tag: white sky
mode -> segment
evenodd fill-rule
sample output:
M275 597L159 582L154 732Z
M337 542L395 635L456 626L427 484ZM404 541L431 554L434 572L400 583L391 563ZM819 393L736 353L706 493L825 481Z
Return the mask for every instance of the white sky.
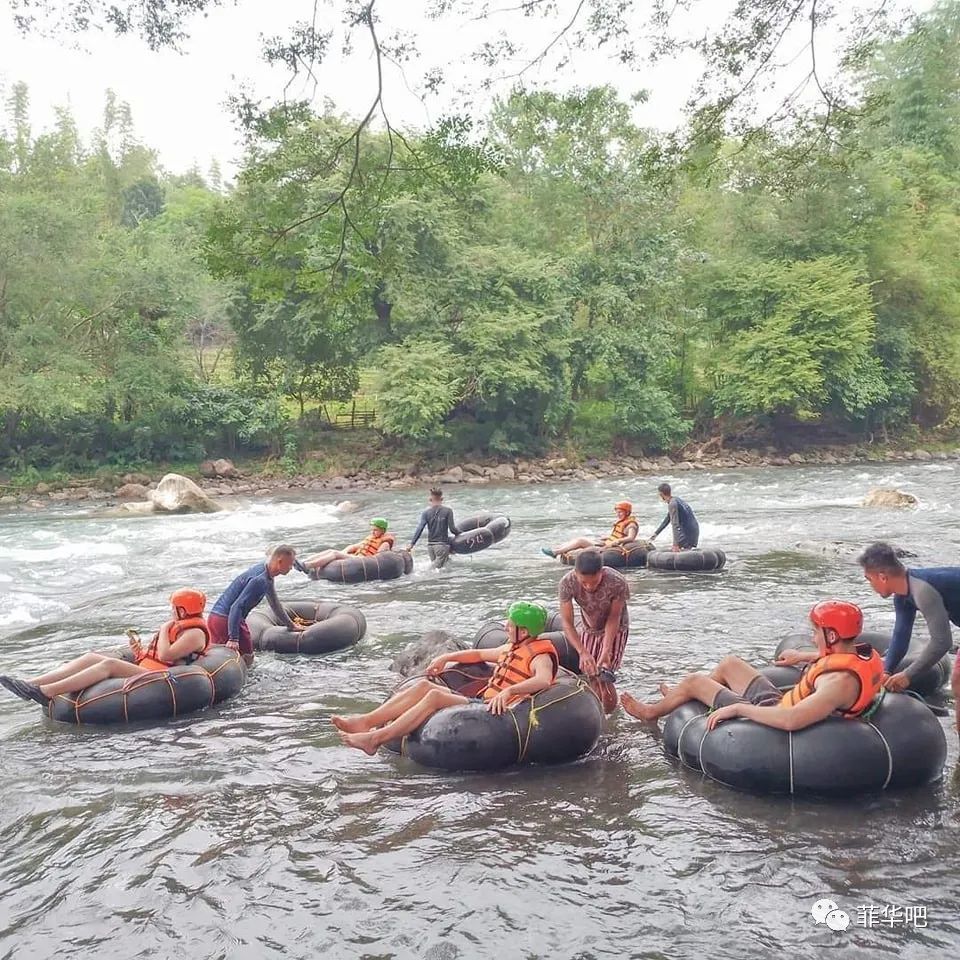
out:
M0 85L23 81L30 87L32 121L38 130L51 123L53 106L68 104L85 136L100 122L106 89L113 89L119 99L129 101L141 141L157 150L165 167L180 173L196 162L203 172L216 157L227 176L235 170L240 151L234 123L224 106L227 96L244 82L256 97L272 98L281 92L287 77L282 68L269 68L260 60L261 36L283 34L290 23L310 17L313 0L242 0L193 21L183 54L168 51L153 53L135 38L93 33L77 40L83 47L71 46L69 38L57 41L21 36L13 29L7 0L0 0ZM426 67L442 64L453 86L472 83L485 72L469 60L469 54L483 37L484 25L462 19L437 22L424 17L425 0L385 0L380 11L382 39L398 28L415 34L422 59L405 67L405 75L390 65L385 78L385 102L393 124L424 127L450 103L450 94L426 106L407 87L417 87ZM643 125L671 130L683 120L682 109L699 71L695 58L627 68L603 54L577 52L569 69L554 75L549 68L524 75L524 82L561 89L610 83L626 97L647 88L650 101L635 108L635 119ZM367 40L358 34L352 56L333 55L319 71L318 106L327 97L340 111L362 115L370 101L375 82ZM511 37L538 51L549 38L540 22L517 17L497 22L510 28ZM703 6L686 27L695 30L721 23L733 0L710 0L712 24L704 22ZM817 58L825 75L833 71L836 62L835 37L825 27ZM806 60L783 69L784 84L806 72ZM934 6L934 0L902 0L901 7L922 11ZM334 15L330 4L319 4L321 21ZM504 80L493 92L503 94L513 81ZM482 94L479 105L489 104L490 94ZM792 49L799 50L805 39L798 37Z

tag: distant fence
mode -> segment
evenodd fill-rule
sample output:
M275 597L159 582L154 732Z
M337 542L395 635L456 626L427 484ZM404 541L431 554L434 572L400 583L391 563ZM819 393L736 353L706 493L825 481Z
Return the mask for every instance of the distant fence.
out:
M376 421L376 410L368 407L357 407L356 400L353 400L348 410L342 410L336 413L331 421L334 425L349 428L369 428L374 426Z

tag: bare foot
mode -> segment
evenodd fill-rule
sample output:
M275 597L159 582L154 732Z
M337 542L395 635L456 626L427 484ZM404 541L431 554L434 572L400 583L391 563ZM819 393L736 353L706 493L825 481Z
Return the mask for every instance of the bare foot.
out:
M659 686L659 691L663 697L667 696L671 689L666 682L662 682Z
M649 722L656 719L651 707L638 701L628 693L622 693L620 696L620 702L626 713L635 718L645 722Z
M342 741L345 745L359 749L371 756L377 752L377 745L375 741L375 735L373 732L353 733L341 732L340 736Z
M369 731L370 728L363 715L353 715L343 716L335 715L330 718L332 723L338 730L348 733L360 733Z

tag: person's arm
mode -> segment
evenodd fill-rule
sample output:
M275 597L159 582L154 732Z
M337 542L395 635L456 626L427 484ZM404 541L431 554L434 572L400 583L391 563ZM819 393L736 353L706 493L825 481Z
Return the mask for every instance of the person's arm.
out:
M279 625L285 626L288 629L299 633L303 628L296 625L289 616L280 601L276 593L274 580L268 576L266 579L266 590L264 595L271 609L280 622Z
M169 631L166 624L160 629L157 646L157 652L159 659L168 662L181 660L194 653L198 653L204 648L206 641L202 630L195 628L187 629L173 644L169 644Z
M356 554L359 549L360 544L351 544L346 547L344 551L347 555L352 555Z
M411 549L415 546L427 524L426 510L422 511L416 528L407 548Z
M725 720L737 717L748 719L766 726L790 732L806 728L826 718L837 710L849 706L858 695L860 681L848 674L825 675L817 680L814 693L794 706L759 706L748 703L738 702L714 711L708 717L707 726L711 730Z
M668 515L671 527L674 547L678 547L681 542L681 521L679 509L674 498L668 503Z
M494 715L503 713L510 703L524 697L532 695L551 686L554 681L554 663L549 654L540 654L534 658L531 664L532 676L528 679L512 685L501 691L488 702L488 708Z
M452 509L448 509L447 515L448 519L447 524L450 535L457 536L462 532L456 523Z
M670 514L668 509L668 514L666 515L661 523L654 532L650 540L654 539L670 524L671 520Z
M496 662L507 649L510 644L505 644L494 648L478 649L471 649L440 654L427 665L425 672L427 676L434 676L443 671L446 666L453 663L468 664L473 664L489 662Z
M918 610L923 616L931 637L913 662L904 672L911 680L929 668L933 667L951 648L952 640L949 615L941 595L937 589L925 581L916 578L911 581L914 599Z
M586 651L582 644L575 625L572 599L566 595L562 583L559 595L559 607L564 635L569 644L578 653L580 662L580 672L588 676L594 676L596 672L596 663L592 656Z
M916 608L911 601L904 597L894 596L894 605L896 618L890 644L884 657L884 673L892 675L907 652L909 647L916 616Z
M609 668L612 656L614 639L619 631L621 617L625 604L625 598L616 598L611 605L604 628L604 634L600 657L598 663L599 668Z
M395 540L391 538L384 538L384 542L380 544L377 550L377 554L378 553L388 552L394 549Z
M797 666L801 664L811 663L820 658L820 654L816 651L802 651L791 649L784 649L775 661L775 665L782 666Z

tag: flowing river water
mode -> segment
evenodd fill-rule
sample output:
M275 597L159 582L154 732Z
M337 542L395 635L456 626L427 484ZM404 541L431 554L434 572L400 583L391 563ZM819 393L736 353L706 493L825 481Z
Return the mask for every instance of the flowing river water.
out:
M480 775L438 774L386 753L371 758L341 746L328 720L330 713L370 708L398 679L388 669L391 657L427 629L444 628L466 639L518 597L552 602L563 568L538 554L539 545L609 526L611 502L631 497L648 534L663 515L651 477L577 484L454 488L447 497L460 516L489 508L510 514L514 530L502 544L433 573L421 547L412 577L351 587L309 582L295 573L278 581L283 599L332 597L361 605L370 626L360 646L323 659L261 655L241 696L214 710L148 729L77 729L42 720L38 709L0 691L0 956L2 960L175 958L662 958L859 957L955 955L960 942L960 793L952 718L942 720L950 746L944 780L930 787L836 804L739 794L665 760L655 732L617 712L592 755L575 764ZM864 607L869 628L890 628L892 606L870 592L855 562L795 551L797 541L835 539L855 545L883 536L919 553L918 565L960 563L960 475L954 462L685 474L671 479L700 515L703 541L728 550L729 567L719 574L677 575L631 570L631 638L619 686L648 697L658 681L715 663L727 651L763 660L779 635L802 630L811 603L829 595L854 599ZM323 499L238 501L230 512L208 516L116 519L73 508L0 516L0 672L27 676L91 648L117 646L127 625L150 631L164 619L168 594L179 585L198 585L212 598L271 544L286 540L304 548L359 539L367 516L382 515L406 538L422 505L422 491L352 493L362 511L341 516ZM857 501L873 486L895 486L919 495L921 508L905 512L860 509ZM834 899L853 921L843 933L815 924L809 909L821 896ZM925 910L927 923L903 923L907 907Z

